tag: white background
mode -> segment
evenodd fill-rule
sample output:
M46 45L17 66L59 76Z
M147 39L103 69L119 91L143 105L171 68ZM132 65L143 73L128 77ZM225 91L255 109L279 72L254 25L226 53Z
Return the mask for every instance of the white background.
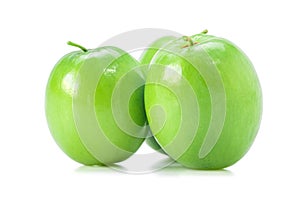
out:
M164 199L280 199L299 199L300 171L300 132L299 128L300 118L300 94L299 64L300 52L299 7L296 0L273 1L221 1L212 0L202 1L165 1L161 0L141 1L119 0L99 1L54 1L14 0L16 1L0 1L0 89L1 93L0 116L1 121L0 128L0 199ZM173 30L188 35L195 34L207 28L210 34L227 38L235 43L244 50L254 63L262 85L264 97L264 110L262 124L255 142L248 154L239 162L225 171L198 171L175 167L171 167L155 173L140 175L123 174L107 168L86 168L66 157L52 139L46 123L44 111L44 96L46 83L50 72L57 60L75 48L66 45L66 41L71 40L90 48L96 47L102 42L117 34L137 28L161 28Z

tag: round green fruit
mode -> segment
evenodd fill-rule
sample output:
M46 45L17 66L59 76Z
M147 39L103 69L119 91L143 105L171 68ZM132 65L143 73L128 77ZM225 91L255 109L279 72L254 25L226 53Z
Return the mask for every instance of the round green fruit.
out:
M156 140L165 152L172 158L186 167L197 169L220 169L232 165L242 158L251 146L259 129L262 111L262 94L260 85L257 75L251 62L241 49L226 39L208 35L204 32L190 37L184 36L172 41L154 54L148 74L145 89L145 108L150 127Z
M120 49L115 47L102 47L91 50L87 50L79 45L69 42L69 44L81 48L81 50L67 54L56 64L49 78L46 91L46 99L45 106L48 125L53 137L59 146L69 157L78 162L87 165L97 165L102 164L107 165L125 160L135 152L139 148L143 141L147 132L145 128L146 122L146 118L144 110L144 92L143 87L145 78L138 70L139 63L127 53Z
M139 60L142 65L148 65L150 64L153 57L159 49L160 49L169 42L176 39L176 37L172 36L165 36L158 39L149 45L149 47L144 51ZM155 139L154 136L153 136L146 138L146 143L152 148L162 153L165 153ZM151 132L150 134L152 134Z
M139 60L140 60L140 63L145 65L149 65L153 57L159 49L160 49L168 43L177 38L173 36L165 36L156 40L152 43L146 49L142 54Z

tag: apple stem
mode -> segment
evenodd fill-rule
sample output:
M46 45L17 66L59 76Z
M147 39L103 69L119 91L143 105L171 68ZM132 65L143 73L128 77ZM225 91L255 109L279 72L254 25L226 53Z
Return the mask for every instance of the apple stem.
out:
M192 37L187 37L187 41L188 41L190 46L193 46L194 44L194 43L191 38Z
M190 38L192 37L187 36L183 36L183 39L189 43L181 47L184 48L189 47L195 45L193 44L197 44L197 42L194 43L192 39Z
M208 30L206 29L204 30L199 34L207 34L208 32Z
M190 46L194 46L192 45L200 43L198 42L192 42L194 41L190 38L192 37L187 36L183 36L183 39L189 43L181 47L184 48L189 47ZM208 32L208 30L206 29L204 30L199 34L207 34Z
M68 45L80 48L82 51L87 52L88 50L84 47L78 44L74 43L70 41L67 42Z
M183 39L189 43L188 46L192 46L194 44L191 38L192 37L187 36L183 36Z

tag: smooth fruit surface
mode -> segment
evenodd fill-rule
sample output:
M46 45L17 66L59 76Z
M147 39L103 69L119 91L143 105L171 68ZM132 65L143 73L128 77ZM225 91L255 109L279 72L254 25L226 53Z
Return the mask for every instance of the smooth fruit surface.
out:
M150 44L148 48L144 51L139 60L142 65L150 65L151 61L153 57L157 52L160 49L171 41L176 39L176 37L172 36L164 36L154 41L154 42ZM146 139L146 143L153 149L158 151L162 153L165 153L155 139L155 137L153 136L151 136ZM152 131L150 130L149 130L150 132Z
M142 54L139 60L141 64L150 64L151 61L153 57L157 52L160 49L171 41L176 39L176 37L172 36L165 36L156 40L152 43L149 46Z
M136 84L144 82L144 78L138 73L133 70L139 63L128 54L120 49L113 47L101 47L93 50L78 51L68 54L61 59L55 66L49 78L46 91L46 99L45 106L48 125L53 137L62 150L70 157L77 162L88 165L107 164L118 162L124 160L133 154L140 146L144 140L141 135L145 132L143 127L147 121L144 112L135 112L136 108L140 108L144 106L143 101L143 94ZM122 125L122 121L132 123L127 125L134 128L129 130ZM122 80L127 78L133 80L124 84ZM133 98L130 97L128 88L132 90ZM118 117L114 116L118 113ZM130 115L127 115L129 110Z
M173 41L165 46L153 56L145 87L145 107L149 125L159 144L168 155L178 162L187 167L198 169L217 169L224 168L233 164L243 157L250 147L254 140L259 128L262 110L262 93L258 78L252 64L246 55L236 46L228 40L200 33L191 37L183 37Z

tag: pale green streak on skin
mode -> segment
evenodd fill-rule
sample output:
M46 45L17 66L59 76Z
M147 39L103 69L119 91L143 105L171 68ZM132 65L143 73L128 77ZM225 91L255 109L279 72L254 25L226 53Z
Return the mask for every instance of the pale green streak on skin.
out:
M111 108L116 122L119 128L124 132L134 137L142 138L146 138L148 131L147 133L146 119L144 109L144 99L142 98L144 94L143 89L144 91L145 78L141 68L138 63L135 63L136 67L133 68L125 74L119 78L115 86L111 95L112 102L111 103ZM119 65L122 63L116 64L117 60L111 65ZM131 104L133 110L129 110ZM123 55L120 59L124 60ZM127 107L129 109L123 109ZM137 125L136 121L139 123Z
M115 121L116 119L112 111L112 93L116 84L119 80L120 76L126 74L130 69L138 64L134 59L124 52L111 47L97 52L104 55L96 55L84 63L81 67L79 80L81 88L79 89L80 93L73 99L74 117L77 122L77 130L83 142L89 151L95 157L103 163L107 165L124 160L133 154L139 147L142 143L144 139L133 137L123 132ZM121 64L115 64L119 58L123 58ZM128 111L128 104L122 108L126 111ZM134 134L135 130L131 130L131 134Z
M205 82L210 95L211 107L211 116L209 126L206 135L199 151L199 158L201 159L206 157L215 146L221 134L223 127L225 119L226 113L226 97L225 90L223 85L223 81L221 78L218 70L211 58L202 47L201 45L196 45L198 46L191 47L187 51L183 51L182 54L192 66L189 66L196 68L198 72L203 78ZM189 51L197 51L198 55L196 56L191 56Z
M105 134L110 133L109 135L110 139L113 143L126 150L133 153L137 150L144 140L141 136L146 135L146 130L144 126L140 126L135 123L135 118L139 118L143 119L145 124L146 120L146 116L143 115L143 111L139 113L142 115L136 116L130 114L130 108L127 107L130 105L130 99L129 97L136 88L137 90L143 80L143 75L134 70L135 67L139 66L139 63L135 60L127 53L123 53L120 57L112 62L109 67L105 70L104 75L100 77L96 90L99 95L94 97L98 103L95 107L96 113L104 112L108 114L104 115L97 115L97 119ZM134 106L141 107L143 106L143 95L141 98L137 98ZM131 78L130 82L122 85L124 79ZM132 123L127 125L120 121L123 120ZM133 116L133 119L124 119L124 117L129 117ZM118 92L121 95L122 93L125 95L118 96ZM113 96L116 91L117 96ZM132 91L126 91L130 88ZM110 99L110 101L106 101L105 99ZM113 106L117 106L117 108L113 108Z
M236 162L247 152L254 140L258 131L260 123L262 111L262 94L261 89L257 75L251 62L245 54L240 49L230 42L226 40L218 38L214 38L216 39L208 41L202 45L206 51L215 62L217 67L224 82L224 87L226 91L226 107L227 113L221 137L216 146L217 147L228 144L226 149L223 150L224 160L231 160L231 162L227 162L224 167L231 165ZM218 147L215 151L221 151Z
M153 67L151 71L153 74L149 73L146 87L153 85L160 85L161 87L165 87L165 89L170 90L172 94L176 94L176 98L175 100L180 110L181 117L180 122L179 120L180 125L176 131L174 131L175 135L172 140L166 143L162 144L164 150L174 159L178 159L187 149L193 141L197 131L199 123L199 115L197 99L192 88L190 88L186 80L182 79L180 85L175 85L158 78L154 75L163 73L161 72L171 73L171 76L176 76L181 77L181 74L174 75L177 72L170 72L174 70L163 66L159 66L157 67ZM162 113L165 105L159 105L151 106L146 109L150 111L148 116L151 121L150 125L154 135L158 138L164 135L159 133L160 130L163 131L164 127L156 127L155 123L156 124L161 124L158 126L163 126L165 123L162 124L159 116L164 116L167 114ZM153 113L152 109L156 109L157 111ZM187 99L185 95L190 96ZM155 107L163 107L160 109ZM149 105L146 100L146 105ZM166 119L162 120L166 122ZM182 89L185 88L185 90Z
M226 98L224 89L223 84L218 71L216 67L212 61L209 56L199 45L188 48L178 48L185 42L179 39L164 47L164 49L161 49L154 57L154 62L159 63L171 68L176 69L182 73L182 64L188 66L185 68L192 68L196 69L196 73L200 74L203 78L206 84L209 91L212 107L210 123L206 136L199 152L199 157L204 158L212 149L216 143L219 137L222 130L225 116L226 113L225 108L225 104ZM189 102L196 95L192 94L188 94L187 89L192 87L192 85L186 81L187 83L183 84L183 80L188 80L190 77L183 77L183 74L180 74L181 77L176 80L172 80L175 76L171 74L167 79L167 81L172 84L167 86L171 87L175 85L180 85L182 91L177 91L176 95L181 94L184 90L184 95L178 98L181 101L187 97ZM182 60L180 64L174 62L166 63L171 59L172 55L175 59L175 60L181 57ZM186 109L195 111L199 106L194 106L191 103ZM191 116L189 117L184 117L181 121L190 121L195 119ZM189 54L194 51L197 51L198 55L194 56ZM174 157L174 153L167 152L175 159L179 157ZM187 136L190 132L187 128L185 131ZM163 60L168 60L165 64ZM196 119L196 124L200 123ZM151 71L155 71L152 68ZM165 73L164 71L159 73ZM159 82L160 80L156 80Z
M65 56L57 63L50 76L48 82L46 90L45 107L47 120L50 131L54 139L58 145L69 157L78 162L87 165L93 165L102 164L97 159L90 154L82 143L78 135L73 117L72 100L73 95L77 92L76 85L76 78L80 67L83 61L86 57L86 54L79 51L77 52L73 52Z
M140 126L144 126L148 127L147 122L145 110L144 105L144 87L145 81L142 86L136 89L132 94L129 101L129 115L131 116L130 120L131 118L135 124ZM137 103L138 102L140 103ZM141 117L142 116L144 117Z
M177 38L173 36L165 36L163 37L158 39L151 44L149 46L143 53L140 58L140 63L144 65L149 65L146 67L150 67L149 64L150 64L153 57L157 52L160 49L164 46L166 45L173 40L174 40ZM165 153L155 139L155 137L153 136L146 138L146 143L152 148L162 153ZM150 131L152 130L149 130L150 134L154 134Z
M182 57L181 60L175 52L171 53L165 50L160 50L159 54L154 58L154 62L162 65L160 66L151 65L146 84L145 95L145 102L148 119L152 119L149 122L151 129L159 143L167 154L176 160L186 152L194 140L198 130L201 117L200 110L203 109L202 114L211 113L206 109L210 106L199 106L198 102L203 105L203 101L199 101L199 96L195 92L191 85L183 75L186 73L185 70L193 70L192 74L198 75L197 71L192 66L187 68L181 68L183 62L187 62ZM151 115L151 110L153 105L162 107L161 110L165 110L165 114L167 117L165 125L158 134L155 132L157 124L161 124L160 120L157 115L162 115L162 113L154 116ZM201 81L200 77L191 77L193 82L197 82L205 85L205 81ZM201 125L201 129L206 129L206 126ZM172 63L168 62L172 59ZM180 110L176 112L177 108Z

